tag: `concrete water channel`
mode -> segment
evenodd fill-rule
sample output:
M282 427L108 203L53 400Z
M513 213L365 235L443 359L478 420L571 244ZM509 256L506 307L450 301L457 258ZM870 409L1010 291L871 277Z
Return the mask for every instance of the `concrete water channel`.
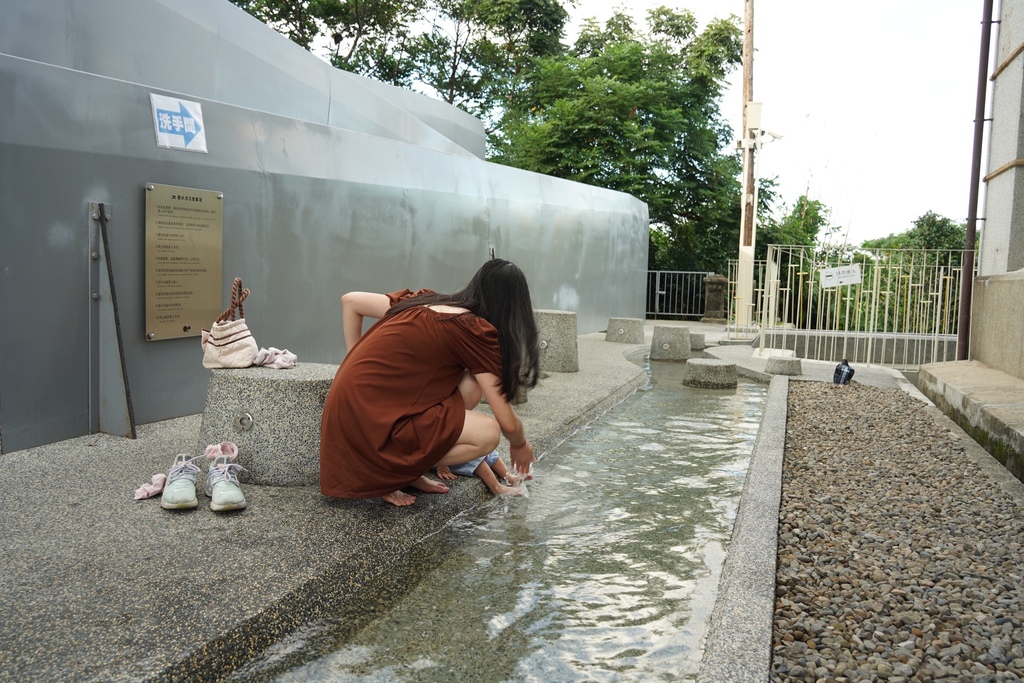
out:
M732 362L766 394L759 429L752 421L747 439L758 433L747 478L732 531L700 521L696 511L673 519L685 492L709 496L699 508L733 514L738 500L693 485L697 470L665 474L689 458L667 456L668 437L703 417L674 410L652 428L626 413L632 404L661 396L658 385L619 405L649 380L641 365L626 360L651 348L651 322L644 345L613 344L597 333L579 336L580 372L551 375L519 408L542 457L528 500L496 500L477 480L461 479L447 496L424 496L404 510L372 501L343 501L324 498L315 486L244 486L249 507L237 515L214 514L206 503L182 515L161 509L157 499L134 501L131 493L155 472L166 471L175 454L200 451L201 414L141 425L136 439L97 434L4 455L0 489L0 573L12 579L0 583L0 681L215 680L242 675L254 661L276 676L326 657L355 657L371 631L418 619L422 639L410 638L414 664L436 677L442 649L484 671L500 671L508 677L540 663L526 638L562 645L582 642L579 631L557 629L578 624L589 637L603 627L618 661L597 648L594 655L555 653L549 662L567 661L611 677L612 665L638 672L660 659L690 671L697 657L687 612L711 609L699 592L711 574L684 574L684 569L720 561L717 544L728 553L718 589L698 681L753 680L769 666L781 450L785 425L785 378L766 375L765 361L712 325L697 328L709 342L704 354ZM678 640L641 649L610 638L654 623ZM599 424L613 431L593 448L614 453L621 472L590 463L586 445ZM480 591L495 599L485 621L462 585L496 577L498 583ZM551 567L620 578L608 585L537 571ZM805 360L802 378L830 382L833 364ZM739 466L711 466L708 483L739 482ZM856 381L895 387L891 373L861 368ZM434 588L416 603L416 593L436 576L455 575L454 588ZM493 649L480 655L454 636L464 631ZM655 515L640 532L624 530L643 508ZM662 592L648 591L666 604L643 607L644 581ZM466 604L458 630L442 619ZM669 532L659 552L649 530ZM573 454L560 455L562 442L573 434ZM582 530L570 533L561 524L583 519ZM487 636L498 627L501 614L510 622L497 637ZM694 445L719 447L713 439L689 439ZM337 638L339 618L349 630ZM609 524L601 533L586 525ZM622 551L606 550L621 539ZM596 614L597 627L582 620ZM678 478L681 491L667 491Z
M650 363L651 383L541 458L525 496L494 498L459 515L444 530L421 542L422 554L434 554L431 571L407 578L392 600L355 633L347 615L325 616L300 628L233 675L231 680L300 681L667 681L694 680L700 665L702 647L768 386L745 382L730 390L693 389L681 385L681 363Z

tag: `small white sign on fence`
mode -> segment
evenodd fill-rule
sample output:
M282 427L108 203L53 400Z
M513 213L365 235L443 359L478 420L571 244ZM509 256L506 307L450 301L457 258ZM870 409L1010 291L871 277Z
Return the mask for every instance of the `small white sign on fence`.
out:
M820 270L821 288L832 288L845 285L861 284L862 280L859 263L851 265L824 269Z

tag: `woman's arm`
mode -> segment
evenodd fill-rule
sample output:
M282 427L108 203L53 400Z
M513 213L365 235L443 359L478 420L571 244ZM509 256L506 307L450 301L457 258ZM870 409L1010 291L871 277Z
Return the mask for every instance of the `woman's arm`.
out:
M528 473L531 465L535 460L532 446L526 436L523 424L511 405L501 392L499 379L496 375L489 373L481 373L474 376L478 383L504 436L508 439L510 446L510 459L515 470L522 474Z
M391 305L389 298L383 294L356 291L344 294L341 298L343 309L343 330L347 350L351 349L362 335L363 320L365 316L377 318L383 317Z

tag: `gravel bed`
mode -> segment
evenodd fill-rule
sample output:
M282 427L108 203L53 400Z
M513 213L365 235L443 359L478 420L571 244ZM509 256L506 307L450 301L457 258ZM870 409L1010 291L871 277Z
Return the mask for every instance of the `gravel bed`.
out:
M965 452L965 434L948 426L938 411L898 389L881 389L858 384L840 386L819 382L790 382L780 515L771 676L773 681L861 682L1018 681L1024 674L1024 549L1024 505L1021 498L995 482L981 462Z

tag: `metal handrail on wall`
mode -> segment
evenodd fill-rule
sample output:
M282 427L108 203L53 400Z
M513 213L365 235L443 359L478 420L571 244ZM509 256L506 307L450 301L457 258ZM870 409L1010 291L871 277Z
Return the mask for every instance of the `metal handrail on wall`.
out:
M768 259L755 263L754 308L752 319L758 321L758 343L763 355L773 350L791 352L802 358L833 361L845 358L853 362L887 366L911 371L926 363L955 360L965 250L844 249L803 246L768 245ZM735 292L735 266L730 264L730 303ZM735 311L730 310L730 320L734 320Z

